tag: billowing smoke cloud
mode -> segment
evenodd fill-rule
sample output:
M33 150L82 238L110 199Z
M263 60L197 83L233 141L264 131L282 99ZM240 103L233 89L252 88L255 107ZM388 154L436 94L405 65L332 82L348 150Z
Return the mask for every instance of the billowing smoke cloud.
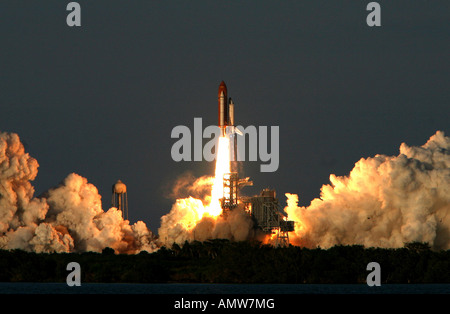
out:
M105 212L102 208L97 188L75 173L69 174L59 186L49 190L40 197L34 197L35 190L30 182L37 177L39 163L26 153L18 135L13 133L0 133L0 249L21 249L38 252L68 252L99 251L111 246L117 253L136 253L143 250L152 252L162 245L196 240L201 241L214 238L224 238L237 241L262 238L254 227L251 217L240 206L225 215L216 215L210 210L211 194L214 178L205 176L198 179L188 174L179 178L172 191L172 195L178 197L170 212L161 218L158 240L141 220L131 226L114 207ZM296 231L290 234L290 242L295 245L326 248L338 244L361 244L367 247L402 247L404 243L416 241L427 242L435 249L450 249L450 138L439 131L422 147L411 147L402 143L399 156L378 155L358 161L348 176L340 177L330 175L331 184L322 186L320 199L314 199L308 207L298 207L298 195L287 193L288 203L285 209L290 219L296 221Z
M325 248L338 244L361 244L367 247L402 247L404 243L417 241L429 243L433 249L450 249L450 138L445 136L443 132L439 131L420 147L411 147L403 143L400 147L400 154L396 156L377 155L371 158L364 158L358 161L348 176L340 177L330 175L331 184L322 186L320 199L314 199L308 207L298 207L298 196L294 194L286 194L289 203L285 209L290 219L296 221L296 232L289 237L294 244L311 247L319 246Z
M38 162L26 153L18 135L13 133L0 133L0 249L19 249L38 252L69 252L92 251L99 252L108 246L120 253L134 253L144 250L151 252L156 249L153 235L142 221L130 225L128 221L123 219L120 212L114 207L105 212L101 206L101 198L96 187L89 183L85 178L73 173L67 176L61 185L46 192L43 197L34 197L34 189L30 182L34 180L38 172Z
M173 242L182 244L186 241L203 241L216 238L229 239L235 241L242 241L252 239L258 236L253 226L253 222L250 216L245 212L243 208L239 207L229 212L225 215L215 216L208 215L208 209L211 199L211 188L214 181L213 177L204 176L196 179L189 175L182 175L174 186L177 187L176 191L182 191L183 195L187 190L191 196L183 198L178 198L169 213L161 218L161 226L158 231L160 242L170 246Z
M166 191L166 197L169 199L176 199L193 197L199 199L209 202L210 201L209 197L211 196L211 189L214 182L214 177L210 176L203 176L199 178L195 177L191 171L186 171L177 178L174 182L170 182L165 189Z

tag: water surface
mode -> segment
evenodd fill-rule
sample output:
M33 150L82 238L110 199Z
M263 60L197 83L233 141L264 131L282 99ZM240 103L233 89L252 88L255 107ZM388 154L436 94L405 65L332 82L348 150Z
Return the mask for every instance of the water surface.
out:
M65 283L0 283L0 293L3 294L450 294L450 284L385 284L378 287L370 287L364 284L178 284L136 284L114 283L81 283L81 286L76 286L70 287Z

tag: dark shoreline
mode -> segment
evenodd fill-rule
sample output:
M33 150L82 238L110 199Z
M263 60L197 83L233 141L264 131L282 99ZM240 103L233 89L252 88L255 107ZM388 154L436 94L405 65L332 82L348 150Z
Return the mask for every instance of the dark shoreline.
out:
M310 249L291 246L283 248L278 248L255 242L232 242L225 240L211 240L204 242L186 243L182 246L176 245L169 249L163 248L154 253L142 252L136 255L118 255L108 248L101 253L88 252L84 253L35 253L18 250L0 250L0 282L65 282L70 271L66 270L67 264L71 262L79 262L81 269L81 282L86 283L231 283L262 284L365 284L367 276L370 272L366 268L369 262L379 262L381 269L381 284L432 283L450 283L450 250L437 252L430 250L428 245L421 243L411 243L402 248L395 249L375 248L365 248L359 245L347 246L337 246L327 249Z

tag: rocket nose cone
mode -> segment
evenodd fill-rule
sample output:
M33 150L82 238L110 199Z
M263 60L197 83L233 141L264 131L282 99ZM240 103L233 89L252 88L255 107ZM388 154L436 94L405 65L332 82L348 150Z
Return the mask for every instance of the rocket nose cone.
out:
M226 85L224 81L222 81L219 87L219 93L218 91L219 97L222 91L223 91L225 95L227 93L227 89Z

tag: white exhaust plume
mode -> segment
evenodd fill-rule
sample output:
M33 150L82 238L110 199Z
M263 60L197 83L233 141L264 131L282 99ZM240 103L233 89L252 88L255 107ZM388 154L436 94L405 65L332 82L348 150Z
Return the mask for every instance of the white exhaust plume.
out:
M151 252L157 249L153 239L153 235L142 221L130 225L128 220L123 220L120 212L115 208L110 208L106 213L101 208L101 198L96 187L89 183L85 178L73 173L68 176L61 185L46 192L43 197L38 198L33 196L35 191L30 181L34 180L38 172L38 162L26 153L17 133L0 133L0 249L19 249L38 252L75 252L90 251L101 252L105 247L110 247L119 253L136 253L143 250Z
M339 244L359 244L369 247L381 247L398 248L409 242L426 242L435 250L450 250L450 138L445 136L443 132L439 131L420 147L411 147L403 143L400 147L400 154L396 156L377 155L371 158L364 158L358 161L348 176L340 177L330 175L331 184L322 186L320 199L314 199L308 207L298 207L298 195L287 193L287 205L285 209L290 219L295 221L296 231L290 235L291 243L302 246L327 248Z

